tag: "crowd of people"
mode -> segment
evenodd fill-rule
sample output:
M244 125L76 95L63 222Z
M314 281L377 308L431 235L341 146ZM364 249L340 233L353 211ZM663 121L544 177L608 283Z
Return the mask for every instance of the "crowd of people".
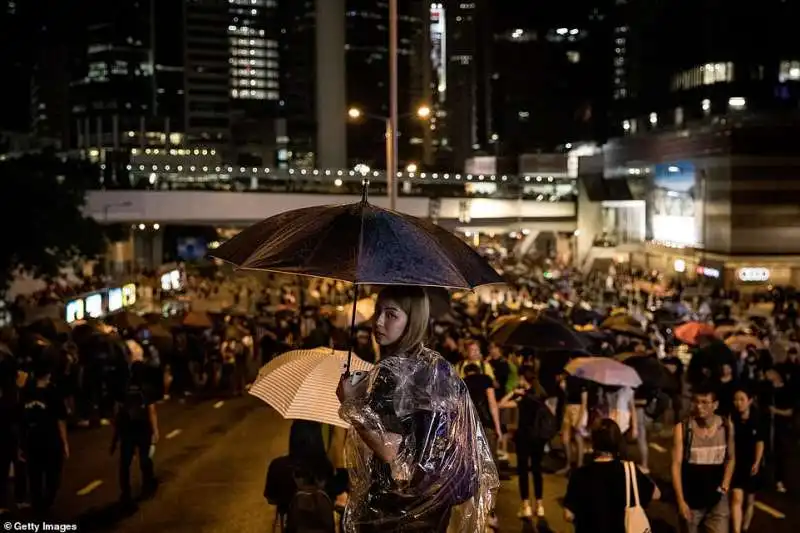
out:
M649 478L648 432L674 427L672 478L679 513L692 531L745 532L752 519L754 495L761 490L786 491L786 460L794 448L794 417L800 383L800 361L794 330L797 326L796 295L778 289L763 298L771 309L750 315L742 297L663 282L656 273L616 271L588 276L541 262L505 266L506 287L452 295L429 291L431 317L424 344L447 360L466 387L501 475L518 476L521 519L544 518L544 464L561 461L559 474L569 476L563 511L579 531L619 532L626 513L626 480L638 488L637 501L643 508L661 492ZM345 285L331 281L307 282L270 276L240 289L220 276L188 279L188 303L224 299L224 312L192 311L177 317L118 315L105 321L66 328L52 320L4 331L0 341L2 376L0 447L0 509L11 508L7 473L13 464L15 503L45 512L56 498L62 462L69 454L69 427L113 423L120 452L120 488L123 502L131 501L129 466L138 453L146 497L157 490L150 450L158 441L157 402L163 399L182 401L190 395L242 394L255 376L256 368L291 348L328 346L347 350L351 338L346 323L337 319L352 296ZM295 421L282 474L268 478L265 494L286 515L293 500L286 498L287 468L323 483L334 507L343 510L350 496L342 433L311 422ZM496 335L504 320L513 315L552 320L575 332L583 347L557 350L532 343L512 344ZM592 354L635 366L634 360L649 359L662 373L642 372L642 386L602 383L579 378L564 369L572 359ZM369 363L382 359L381 343L371 322L363 321L356 331L354 353ZM630 471L628 457L638 465ZM488 524L498 527L496 516Z

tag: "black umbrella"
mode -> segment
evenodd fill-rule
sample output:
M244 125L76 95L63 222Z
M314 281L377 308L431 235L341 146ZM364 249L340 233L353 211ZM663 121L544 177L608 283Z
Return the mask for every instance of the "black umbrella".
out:
M635 326L628 324L613 324L605 329L607 329L612 332L631 337L647 340L649 337L648 333L643 330L640 326Z
M603 320L603 315L593 310L576 306L572 308L572 310L569 315L570 321L575 325L598 324Z
M662 390L670 390L676 386L674 378L655 356L645 353L629 353L627 354L621 354L615 357L625 364L635 369L639 375L645 387Z
M469 289L486 284L503 283L502 279L486 260L455 235L427 221L372 205L367 202L367 182L365 180L361 202L347 205L310 207L289 211L269 218L247 228L215 250L213 256L245 269L330 278L359 284L380 285L405 285ZM355 333L355 305L351 325L351 340Z
M633 317L627 314L618 314L610 317L604 320L600 325L601 328L606 329L612 329L617 326L626 326L641 327L641 323Z
M361 202L347 205L309 207L290 211L271 217L249 227L213 251L213 256L245 269L332 278L359 284L429 286L468 289L487 284L503 283L502 279L486 260L455 235L438 226L417 218L371 205L367 202L365 194Z
M523 346L535 348L542 350L585 350L585 344L571 328L562 322L547 316L541 315L537 317L520 316L505 320L493 330L490 336L490 341L507 346Z

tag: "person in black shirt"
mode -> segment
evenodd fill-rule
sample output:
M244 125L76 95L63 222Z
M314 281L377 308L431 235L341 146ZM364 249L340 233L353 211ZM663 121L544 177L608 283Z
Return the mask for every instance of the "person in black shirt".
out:
M767 431L763 424L758 412L753 406L753 397L750 391L739 387L734 393L733 402L735 408L732 418L734 429L735 449L735 466L731 485L732 489L731 509L732 515L733 533L739 533L748 530L753 516L753 509L756 491L760 488L760 479L761 467L764 454L764 445Z
M719 385L717 389L717 397L719 404L717 414L724 417L729 417L734 411L734 392L738 389L738 384L735 380L732 368L730 364L724 363L721 367L721 373Z
M147 368L143 362L135 362L131 365L128 380L123 393L117 400L114 433L114 439L112 443L112 454L115 450L118 442L120 447L119 480L121 492L121 501L123 505L131 505L130 466L134 456L138 453L139 465L142 473L143 497L151 496L157 487L152 458L152 453L159 438L158 424L154 400L156 393L148 379Z
M464 366L465 376L463 380L469 392L470 397L477 411L486 434L492 453L496 453L498 439L502 433L500 425L498 405L493 380L487 375L482 373L479 365L474 363L469 363Z
M66 423L67 415L65 404L62 397L50 382L51 368L48 362L43 361L36 364L34 370L34 381L22 391L21 402L21 449L26 462L31 502L35 511L39 513L46 512L54 503L60 484L63 464L63 460L69 457Z
M574 523L576 533L617 533L625 531L626 489L624 462L619 458L624 442L619 426L612 420L603 418L592 432L592 440L595 456L593 462L579 468L570 477L563 505L566 519ZM651 479L634 466L636 473L640 504L644 509L652 500L660 499L660 491Z
M786 492L785 479L787 468L787 460L791 454L792 430L792 421L794 413L795 399L790 388L786 385L782 375L776 369L769 369L766 374L767 379L771 385L768 392L767 409L772 421L773 444L776 490L782 493Z

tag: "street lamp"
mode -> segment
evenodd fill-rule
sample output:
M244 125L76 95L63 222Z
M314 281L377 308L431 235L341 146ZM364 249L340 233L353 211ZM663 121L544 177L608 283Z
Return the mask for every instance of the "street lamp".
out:
M367 113L356 107L349 107L348 112L349 119L358 120L362 118L368 118L383 121L385 125L386 157L386 170L387 190L389 197L390 209L396 210L398 192L397 185L397 149L396 128L393 128L393 122L391 118ZM428 119L431 115L431 108L426 105L422 105L412 113L407 113L396 118L414 116L423 120Z

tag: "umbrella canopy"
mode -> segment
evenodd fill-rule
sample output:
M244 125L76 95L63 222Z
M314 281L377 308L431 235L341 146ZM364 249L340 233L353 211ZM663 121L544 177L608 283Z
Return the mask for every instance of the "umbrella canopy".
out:
M336 308L332 318L332 322L334 326L342 329L346 329L350 327L353 319L353 305L355 305L355 324L358 325L365 323L372 319L375 312L376 302L373 298L369 297L360 299L354 303L352 302L344 306L340 306Z
M763 349L763 344L760 339L752 335L742 334L737 334L726 339L725 344L734 351L741 351L745 349L749 346L752 346L756 349Z
M687 344L693 345L697 344L700 337L705 336L714 336L715 330L712 325L705 323L693 321L694 322L688 322L675 328L674 335L678 340Z
M581 357L571 361L565 368L568 373L574 376L608 386L624 386L636 388L643 383L637 372L631 367L613 359L597 357Z
M195 311L187 313L182 322L182 325L188 327L202 328L205 329L213 327L213 322L208 313Z
M348 424L340 418L338 412L340 404L336 396L336 389L348 358L348 353L327 348L291 351L281 355L271 361L260 370L259 376L250 389L250 394L262 400L271 406L284 418L315 421L347 428ZM357 357L353 356L350 362L351 370L368 371L372 368L371 364Z
M63 319L47 317L35 321L28 326L28 327L32 332L40 334L46 338L54 340L61 336L67 336L71 333L72 329Z
M122 330L136 330L143 326L147 325L147 321L142 317L130 311L123 311L123 312L112 315L105 319L110 324Z
M715 328L715 335L720 338L724 339L738 332L741 328L735 325L723 325Z
M641 322L635 318L628 314L617 314L605 319L600 325L601 328L606 329L612 329L616 327L625 326L636 328L641 328Z
M365 199L355 204L302 208L273 216L247 228L212 252L213 256L245 269L270 271L288 274L331 278L360 284L432 286L469 289L486 284L503 283L502 279L487 261L460 239L443 228L417 218L371 205Z
M604 319L601 313L591 309L586 309L575 305L572 309L569 315L570 321L575 325L579 325L581 326L591 324L598 324Z
M579 336L567 325L548 316L541 315L537 317L519 316L495 321L490 336L491 341L498 344L508 346L523 346L547 350L553 349L560 350L584 350L586 346Z
M645 340L649 338L648 334L639 326L633 326L629 324L612 324L612 326L605 328L612 332L627 336L634 337Z
M615 356L616 359L635 370L642 381L643 386L654 389L665 390L671 390L677 386L677 382L669 372L653 354L643 353L628 353Z

